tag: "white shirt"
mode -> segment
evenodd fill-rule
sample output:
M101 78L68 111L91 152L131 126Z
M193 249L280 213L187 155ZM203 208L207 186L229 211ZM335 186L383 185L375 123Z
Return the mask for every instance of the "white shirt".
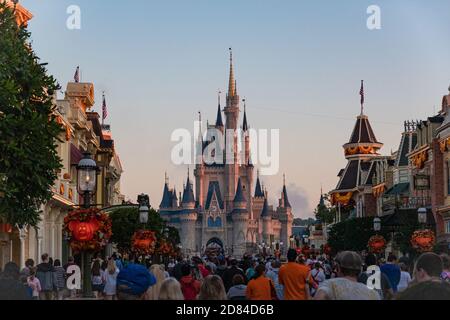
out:
M401 271L401 275L399 283L397 287L398 292L404 291L409 285L409 284L411 281L411 277L409 273L404 271Z

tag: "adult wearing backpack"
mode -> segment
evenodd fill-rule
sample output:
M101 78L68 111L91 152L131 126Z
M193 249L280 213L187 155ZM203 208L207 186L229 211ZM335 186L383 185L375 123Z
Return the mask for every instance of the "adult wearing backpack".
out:
M41 285L40 300L53 300L53 293L56 288L56 275L55 270L53 266L49 261L49 257L46 253L41 256L42 262L41 264L37 265L37 269L36 276L39 280Z
M200 291L201 283L192 276L191 268L189 264L184 264L181 266L181 270L182 276L180 280L181 288L183 295L185 300L195 300Z

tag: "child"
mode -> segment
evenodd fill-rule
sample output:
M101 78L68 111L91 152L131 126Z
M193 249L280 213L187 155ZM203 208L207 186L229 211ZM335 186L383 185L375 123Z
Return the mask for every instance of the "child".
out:
M31 269L30 270L30 274L27 279L27 283L28 285L32 290L32 299L35 300L39 300L39 294L41 290L41 285L39 280L36 276L36 270L37 269L33 268Z

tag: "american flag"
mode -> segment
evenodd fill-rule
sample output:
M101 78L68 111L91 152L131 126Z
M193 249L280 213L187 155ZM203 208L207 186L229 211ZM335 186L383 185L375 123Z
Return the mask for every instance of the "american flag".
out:
M102 120L106 119L107 115L108 115L107 110L107 108L105 96L103 93L103 97L102 112Z
M361 101L361 105L363 105L365 100L364 93L364 80L361 80L361 87L360 91Z
M77 66L76 71L74 75L74 81L77 83L79 83L80 79L79 78L79 66Z

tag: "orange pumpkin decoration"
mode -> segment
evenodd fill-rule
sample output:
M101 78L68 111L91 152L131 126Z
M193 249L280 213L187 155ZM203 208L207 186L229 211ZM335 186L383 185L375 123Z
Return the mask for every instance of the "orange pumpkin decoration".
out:
M94 233L99 229L99 225L97 221L97 220L92 219L91 221L87 222L73 221L69 222L68 228L72 233L75 240L80 241L91 241L94 237Z
M70 212L64 219L64 230L67 234L72 250L77 253L83 251L99 251L107 244L112 234L112 228L111 220L107 214L96 208L91 208L87 209L81 209Z
M132 238L132 251L133 251L139 254L146 255L153 254L156 243L156 237L154 232L149 230L139 230L134 233L134 234Z
M371 237L368 242L368 246L371 252L374 253L380 253L384 251L386 247L386 241L383 236L379 235L375 235Z
M414 232L411 238L411 244L413 248L420 252L428 252L433 250L433 247L435 243L436 238L434 232L428 229L424 230L419 230Z

